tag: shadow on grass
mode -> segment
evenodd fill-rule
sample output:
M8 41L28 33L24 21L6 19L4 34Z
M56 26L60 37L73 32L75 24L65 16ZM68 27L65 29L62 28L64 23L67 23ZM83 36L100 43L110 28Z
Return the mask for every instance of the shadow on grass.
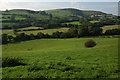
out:
M2 67L11 67L23 65L27 65L21 61L23 60L23 59L16 57L3 57L2 60Z

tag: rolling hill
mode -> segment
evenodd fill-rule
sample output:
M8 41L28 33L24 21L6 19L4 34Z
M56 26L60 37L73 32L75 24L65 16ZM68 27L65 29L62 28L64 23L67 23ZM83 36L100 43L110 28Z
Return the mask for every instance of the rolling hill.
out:
M14 9L10 10L2 11L2 16L0 18L0 25L2 21L3 25L2 23L2 28L6 29L10 29L14 27L22 28L32 26L37 26L42 27L47 25L48 28L48 24L53 24L64 23L69 22L78 21L83 18L88 18L94 21L94 20L96 21L106 19L104 20L112 19L116 16L108 14L98 11L88 11L82 10L71 8L65 8L63 9L57 9L49 10L41 11L37 11L22 9Z
M16 9L4 11L2 11L3 16L4 18L4 14L6 16L10 15L15 14L20 16L21 14L21 16L24 15L26 15L28 18L28 16L37 18L41 18L42 19L46 17L47 18L49 18L49 14L52 14L53 17L60 17L58 18L65 17L75 17L75 16L79 17L96 15L97 16L98 14L98 16L102 15L100 16L108 15L110 15L99 11L88 11L82 10L71 8L66 8L64 9L57 9L51 10L41 11L37 11L22 9ZM23 16L24 17L26 16Z

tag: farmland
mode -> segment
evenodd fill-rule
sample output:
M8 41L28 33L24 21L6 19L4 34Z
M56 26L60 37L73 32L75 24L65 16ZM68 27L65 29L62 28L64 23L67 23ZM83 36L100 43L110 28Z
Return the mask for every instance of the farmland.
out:
M75 38L71 39L43 39L28 41L18 43L14 44L3 45L3 57L18 57L22 58L24 63L26 63L27 64L23 66L7 67L3 68L3 78L39 78L43 76L43 77L50 78L59 78L57 77L64 78L117 78L118 76L119 71L118 70L118 38ZM87 39L93 39L98 44L93 48L85 48L84 44Z
M103 31L103 34L106 30L119 29L120 29L120 25L108 25L110 26L106 26L102 27Z
M58 80L65 79L70 78L68 79L72 79L74 78L78 80L82 78L118 78L118 75L120 72L118 68L119 64L118 63L118 40L120 36L120 29L118 28L120 20L117 16L99 11L90 11L82 10L71 8L63 8L65 9L61 9L45 10L44 11L38 10L38 11L23 9L14 9L10 10L2 11L3 16L1 17L0 18L0 25L2 25L0 28L0 32L2 31L1 37L2 43L0 43L2 48L2 68L0 68L1 71L2 69L2 77L5 78L39 78L43 80L46 79L52 79L54 78Z
M50 35L54 32L58 31L62 32L66 32L69 28L64 27L64 28L50 29L41 30L31 31L22 31L17 33L23 33L23 32L29 35L30 34L38 34L36 33L41 32L46 34L50 34ZM12 29L7 29L9 30L3 30L3 33L5 33L10 35L14 35ZM26 27L28 28L22 28L19 30L32 29L37 29L41 27ZM43 28L41 28L41 29L42 29Z
M39 32L45 33L46 35L46 33L51 34L54 32L58 31L62 32L66 32L69 28L65 27L63 28L49 29L42 30L32 31L22 31L18 33L20 33L24 32L24 33L29 34L33 33L31 34L37 34ZM119 25L108 25L110 26L105 26L101 27L103 30L103 34L106 30L117 29L119 28ZM10 35L14 35L12 29L7 29L9 30L3 30L2 32ZM42 27L34 27L30 26L32 27L20 28L19 30L32 29L40 29L38 28L42 29ZM78 24L80 23L77 22L71 22L71 23ZM70 24L70 23L66 23L69 24Z

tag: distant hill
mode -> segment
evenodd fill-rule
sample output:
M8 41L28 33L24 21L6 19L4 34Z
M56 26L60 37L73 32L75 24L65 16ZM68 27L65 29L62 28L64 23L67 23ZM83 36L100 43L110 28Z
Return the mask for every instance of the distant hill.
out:
M12 15L10 14L24 15L35 18L47 19L50 17L50 13L53 17L63 18L61 17L75 17L75 16L79 17L88 16L86 17L90 16L88 17L93 16L102 16L109 15L109 16L111 15L98 11L88 11L82 10L71 8L66 8L64 9L57 9L51 10L41 11L37 11L22 9L15 9L6 11L2 11L3 16L4 15L8 15L6 14L10 15L8 14ZM113 16L112 14L111 16Z
M85 16L98 15L106 15L108 14L98 11L88 11L82 10L71 8L66 8L64 9L58 9L45 11L48 13L54 15L52 16L61 17L74 16Z
M82 18L86 18L91 21L106 20L112 19L116 16L109 14L108 14L98 11L90 11L82 10L71 8L66 8L62 9L56 9L50 10L40 11L36 11L24 9L14 9L10 10L2 11L2 16L0 16L0 25L2 21L2 28L7 29L13 28L14 26L20 28L32 26L41 26L39 27L45 26L45 28L48 28L48 24L62 23L69 22L78 21ZM50 25L53 26L55 25Z

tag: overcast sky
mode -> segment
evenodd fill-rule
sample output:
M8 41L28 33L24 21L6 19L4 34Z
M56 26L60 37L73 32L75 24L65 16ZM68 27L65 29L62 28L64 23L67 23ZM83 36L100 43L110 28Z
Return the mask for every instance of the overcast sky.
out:
M99 0L99 3L98 1L97 3L98 0L84 0L84 3L83 0L41 0L43 1L39 0L0 0L0 10L13 9L23 9L38 10L36 11L41 10L48 10L52 9L65 8L76 8L82 10L95 10L100 11L111 14L118 15L118 1L120 0Z

